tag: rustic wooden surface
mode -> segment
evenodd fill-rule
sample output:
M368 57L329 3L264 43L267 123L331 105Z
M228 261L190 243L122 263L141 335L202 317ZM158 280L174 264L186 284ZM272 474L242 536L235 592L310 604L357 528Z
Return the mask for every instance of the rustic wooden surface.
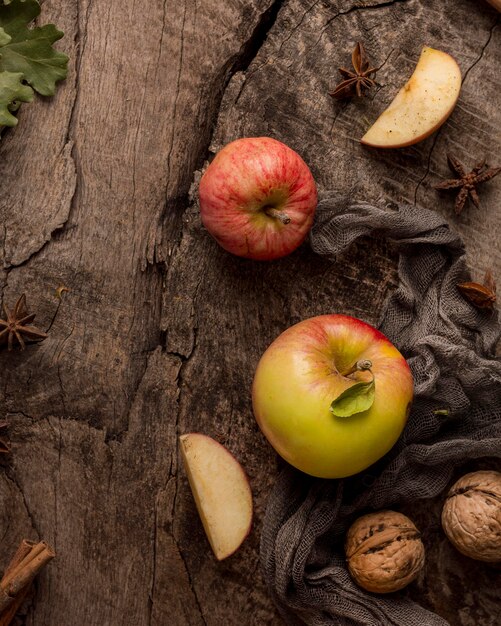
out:
M160 0L44 0L43 21L53 21L67 33L59 46L71 56L71 72L55 98L22 107L18 129L3 134L0 146L0 287L3 300L11 304L24 291L41 327L50 329L48 340L19 354L0 353L0 415L9 419L13 453L0 470L0 569L23 537L47 539L58 555L41 576L20 621L30 626L281 624L259 576L258 551L261 518L277 466L275 455L259 433L252 416L249 393L254 368L262 351L286 326L311 315L341 310L375 323L383 300L395 282L396 255L382 242L365 241L334 264L316 257L306 246L284 260L264 265L234 258L221 251L202 228L189 191L212 152L236 137L266 134L284 141L304 156L320 186L368 199L417 202L442 212L465 238L474 277L490 266L501 280L501 180L484 185L481 210L470 206L461 217L454 216L452 195L439 196L430 185L448 173L444 154L450 149L468 165L485 156L494 165L501 153L501 31L497 12L481 0L225 0L169 2ZM210 554L179 460L176 436L190 430L203 431L226 443L248 470L255 498L256 520L252 534L237 555L218 565ZM457 58L465 79L460 101L450 120L438 133L413 148L379 153L362 148L356 141L410 73L423 43L446 50ZM501 571L457 556L437 527L439 503L425 508L414 505L430 547L427 572L409 592L418 600L460 626L499 625ZM337 82L336 67L348 63L351 48L361 38L375 62L384 64L378 75L381 86L366 102L333 103L327 92ZM63 285L71 289L58 301L54 290Z

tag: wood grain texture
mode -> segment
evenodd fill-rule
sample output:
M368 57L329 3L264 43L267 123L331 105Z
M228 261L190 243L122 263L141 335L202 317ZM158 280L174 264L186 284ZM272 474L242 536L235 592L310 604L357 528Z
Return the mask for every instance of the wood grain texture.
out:
M334 187L342 194L374 200L416 202L441 211L464 237L475 279L489 266L501 280L501 185L499 180L484 185L480 211L471 206L458 218L453 213L453 196L439 195L431 185L448 174L445 156L447 149L469 164L485 156L495 166L501 147L500 75L501 37L498 14L485 3L468 0L323 1L319 0L186 0L178 3L156 0L75 0L71 3L44 0L43 21L53 21L67 33L59 46L71 56L71 72L55 98L22 107L19 126L3 134L0 146L0 290L7 304L25 291L41 328L50 328L48 340L19 354L0 353L0 416L9 419L13 454L0 473L0 567L5 565L22 536L47 539L58 555L39 579L33 602L25 608L23 622L29 626L90 625L277 625L281 623L260 579L258 557L260 527L267 497L277 471L276 456L260 434L252 416L249 393L253 372L262 351L286 326L312 315L341 310L375 323L384 298L395 283L396 256L385 242L370 240L359 243L334 263L316 257L306 245L285 260L265 264L238 259L223 252L200 226L195 187L210 154L235 137L266 134L286 142L305 158L321 188ZM241 460L252 482L256 512L254 529L239 553L220 564L211 555L178 457L177 435L196 429L221 440ZM443 49L457 57L465 80L458 106L444 128L421 144L398 151L373 152L356 142L411 73L423 44ZM471 563L442 544L433 554L430 569L439 573L414 587L414 597L460 626L495 624L496 590L473 584ZM369 100L334 103L327 93L337 82L336 67L347 64L354 43L362 38L375 63L385 63L377 76L381 86ZM71 290L58 299L54 290L63 284ZM430 528L436 511L428 510Z

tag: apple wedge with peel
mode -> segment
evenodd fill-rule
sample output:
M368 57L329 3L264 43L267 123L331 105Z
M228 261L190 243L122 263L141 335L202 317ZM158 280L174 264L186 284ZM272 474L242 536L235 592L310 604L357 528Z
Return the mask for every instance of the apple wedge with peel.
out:
M199 433L188 433L179 437L181 452L186 472L199 514L212 549L218 561L224 559L236 551L250 532L253 508L251 491L247 477L241 465L227 449L210 437Z
M457 62L447 53L428 47L424 47L419 60L411 77L404 87L400 90L392 102L371 127L361 140L362 144L379 148L398 148L412 145L426 138L440 127L450 115L456 104L461 89L461 74Z

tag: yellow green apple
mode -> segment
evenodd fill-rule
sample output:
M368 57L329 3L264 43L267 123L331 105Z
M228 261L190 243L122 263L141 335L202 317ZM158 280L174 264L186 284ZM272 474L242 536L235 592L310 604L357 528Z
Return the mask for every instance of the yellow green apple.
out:
M452 112L459 96L461 85L461 74L457 63L448 53L428 47L424 47L413 74L388 107L370 128L360 141L365 145L381 148L398 148L412 145L426 138L440 127Z
M381 332L364 322L348 316L334 314L310 318L287 329L268 348L260 359L254 378L252 396L254 413L261 430L278 453L293 466L316 477L335 478L350 476L367 468L390 450L399 437L405 425L413 395L413 378L407 362L397 349Z
M209 436L199 433L188 433L180 437L181 453L193 496L208 539L216 558L220 560L228 557L236 551L250 532L253 511L252 496L248 480L242 466L228 450Z

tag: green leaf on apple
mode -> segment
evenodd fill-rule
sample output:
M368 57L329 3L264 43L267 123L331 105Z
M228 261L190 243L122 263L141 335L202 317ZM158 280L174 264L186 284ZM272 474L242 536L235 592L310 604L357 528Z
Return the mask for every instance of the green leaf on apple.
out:
M368 410L373 404L375 396L375 383L374 378L368 382L358 382L353 385L342 392L331 404L330 410L336 417L349 417L355 414Z

